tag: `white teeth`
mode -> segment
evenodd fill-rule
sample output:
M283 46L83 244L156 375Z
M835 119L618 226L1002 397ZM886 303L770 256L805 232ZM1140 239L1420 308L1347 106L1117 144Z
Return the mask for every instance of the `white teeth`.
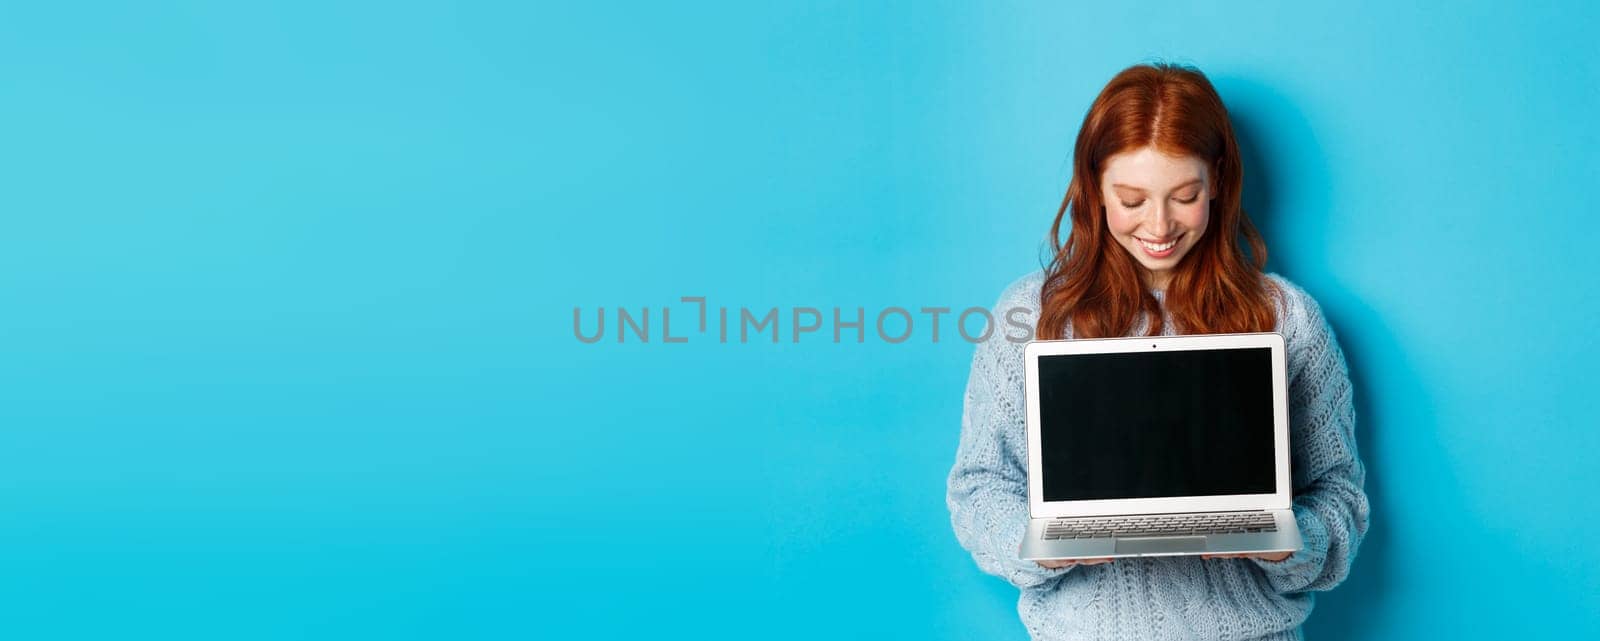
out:
M1163 244L1158 245L1149 243L1140 239L1139 242L1146 248L1153 252L1162 252L1170 249L1177 243L1176 239Z

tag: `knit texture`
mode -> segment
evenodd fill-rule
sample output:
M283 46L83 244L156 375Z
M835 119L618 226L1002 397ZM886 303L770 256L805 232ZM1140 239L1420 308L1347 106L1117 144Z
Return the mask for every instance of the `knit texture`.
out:
M1369 504L1363 488L1365 472L1356 448L1351 385L1344 356L1317 303L1305 291L1277 274L1265 275L1279 286L1277 331L1284 335L1287 347L1294 513L1306 547L1280 563L1258 559L1203 559L1197 556L1116 559L1113 563L1049 569L1018 557L1028 511L1023 344L1009 342L999 331L976 347L965 397L961 434L954 465L948 477L947 502L957 539L983 570L1021 589L1018 610L1027 631L1036 640L1302 639L1301 625L1314 607L1314 592L1331 590L1346 578L1368 525ZM1009 285L995 307L998 319L1015 307L1029 310L1029 324L1037 323L1042 273L1034 272ZM1141 319L1129 335L1142 335L1149 325ZM1163 334L1174 334L1169 315Z

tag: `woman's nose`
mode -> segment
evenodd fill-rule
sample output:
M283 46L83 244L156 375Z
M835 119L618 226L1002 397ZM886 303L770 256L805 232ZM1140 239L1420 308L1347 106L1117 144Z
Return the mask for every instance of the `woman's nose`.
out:
M1150 232L1158 235L1165 239L1171 226L1171 214L1168 210L1168 206L1164 203L1159 203L1153 209L1152 219L1150 221Z

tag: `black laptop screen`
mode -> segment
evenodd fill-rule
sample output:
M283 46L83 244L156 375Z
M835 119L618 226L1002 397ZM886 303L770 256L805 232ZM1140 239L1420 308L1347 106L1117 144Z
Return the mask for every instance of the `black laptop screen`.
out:
M1275 489L1271 348L1230 349L1040 356L1038 362L1043 496L1046 501L1143 498L1273 493Z

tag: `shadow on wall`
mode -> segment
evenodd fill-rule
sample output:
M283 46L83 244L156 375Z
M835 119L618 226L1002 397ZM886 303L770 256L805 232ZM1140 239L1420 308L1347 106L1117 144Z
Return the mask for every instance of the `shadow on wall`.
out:
M1394 565L1391 536L1386 528L1391 512L1385 490L1386 470L1379 468L1375 434L1418 425L1387 426L1373 371L1364 365L1378 362L1376 355L1401 353L1400 343L1387 331L1387 323L1352 291L1338 285L1338 276L1332 273L1325 240L1338 215L1329 206L1334 181L1314 132L1295 105L1269 87L1247 79L1223 76L1212 79L1227 104L1235 128L1245 169L1243 205L1265 237L1269 250L1268 268L1303 286L1319 301L1347 358L1354 390L1358 452L1366 468L1365 486L1371 509L1370 526L1348 579L1333 591L1317 595L1317 605L1304 628L1308 639L1370 639L1388 616L1386 590ZM1414 371L1397 371L1392 365L1405 359L1383 359L1388 369L1379 374L1385 394L1401 395L1410 403L1426 405L1424 389ZM1293 212L1285 209L1289 201L1297 203Z

